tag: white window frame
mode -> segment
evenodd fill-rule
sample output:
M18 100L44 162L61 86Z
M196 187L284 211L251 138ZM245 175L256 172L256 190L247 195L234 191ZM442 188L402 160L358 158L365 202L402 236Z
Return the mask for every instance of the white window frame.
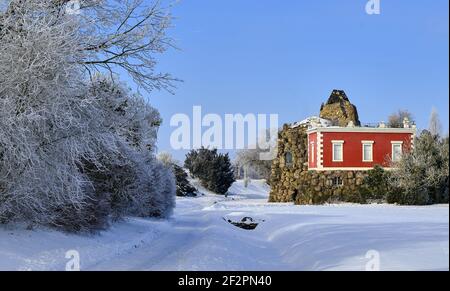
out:
M398 162L400 161L403 154L403 146L404 142L402 141L392 141L391 144L392 144L391 153L391 160L394 162ZM395 155L395 148L396 146L400 146L401 151L400 156L398 159L394 159Z
M344 160L344 143L346 142L339 140L333 140L332 143L332 161L335 162L343 162ZM341 159L336 159L335 154L335 146L337 145L341 146Z
M315 161L315 143L313 142L309 143L311 144L311 163L314 163Z
M341 177L333 177L332 182L333 186L336 187L343 187L344 185L344 179ZM339 183L336 182L340 181L339 182Z
M374 154L373 149L374 141L362 141L362 161L365 162L373 162L373 156ZM371 155L371 159L366 159L365 154L365 148L366 146L370 146Z

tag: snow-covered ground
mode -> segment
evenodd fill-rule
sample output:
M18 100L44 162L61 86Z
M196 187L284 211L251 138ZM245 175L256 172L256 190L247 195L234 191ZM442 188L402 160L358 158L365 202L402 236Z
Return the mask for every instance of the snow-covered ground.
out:
M240 180L230 189L233 194L226 198L208 193L200 198L179 198L173 219L167 221L132 219L114 225L111 229L96 236L85 236L69 235L50 230L41 229L32 231L0 228L0 270L64 270L67 263L66 252L74 250L80 254L81 270L365 270L367 266L376 268L379 264L380 270L449 270L449 209L447 205L420 207L404 207L388 205L356 205L296 206L289 204L267 204L269 188L261 181L252 181L247 189ZM261 223L254 231L237 228L223 219L237 221L250 216Z

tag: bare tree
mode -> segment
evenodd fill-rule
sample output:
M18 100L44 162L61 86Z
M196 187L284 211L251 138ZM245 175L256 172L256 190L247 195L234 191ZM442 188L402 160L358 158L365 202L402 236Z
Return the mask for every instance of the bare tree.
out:
M177 164L177 162L176 162L171 154L167 152L160 152L157 156L158 161L160 162L167 167L172 167L173 164Z
M433 107L430 117L429 126L429 130L431 134L435 136L439 136L441 135L442 127L437 109Z
M245 180L250 177L261 179L266 179L267 183L271 182L270 181L271 172L272 164L272 160L261 159L261 155L269 151L261 149L259 145L255 145L254 149L247 149L239 151L237 153L234 163L238 168L239 173L242 167L244 171ZM265 130L266 134L260 139L260 144L269 143L271 148L276 147L278 141L275 139L267 140L267 138L271 136L271 132L274 132L273 128Z
M404 119L407 118L411 122L413 122L413 115L407 110L398 110L398 112L391 114L388 119L388 126L392 128L402 128L403 126Z
M20 15L25 8L25 2L33 2L39 5L39 10L52 19L51 25L58 25L67 21L69 15L75 20L73 33L80 35L77 39L77 53L72 56L72 61L81 66L91 77L96 72L106 72L112 76L122 71L126 73L142 88L148 91L155 89L166 89L170 91L178 80L167 73L161 73L156 70L156 57L164 52L169 48L175 47L172 39L166 34L171 25L172 17L170 13L171 5L164 5L162 0L78 0L79 6L77 11L73 11L70 5L75 1L65 0L11 0L3 17L11 17ZM22 26L16 26L14 31L0 25L0 30L6 30L16 35L22 30Z

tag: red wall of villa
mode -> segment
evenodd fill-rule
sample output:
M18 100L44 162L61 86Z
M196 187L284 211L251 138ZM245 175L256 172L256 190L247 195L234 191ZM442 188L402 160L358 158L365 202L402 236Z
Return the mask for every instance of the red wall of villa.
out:
M403 141L403 152L408 152L411 148L411 133L390 133L380 132L376 133L372 132L322 132L323 136L323 168L362 168L373 167L376 165L382 165L384 168L390 166L387 162L391 157L393 141ZM343 152L343 162L333 162L333 156L332 152L333 148L332 143L333 140L340 140L344 141ZM373 141L373 162L363 162L363 146L362 141Z

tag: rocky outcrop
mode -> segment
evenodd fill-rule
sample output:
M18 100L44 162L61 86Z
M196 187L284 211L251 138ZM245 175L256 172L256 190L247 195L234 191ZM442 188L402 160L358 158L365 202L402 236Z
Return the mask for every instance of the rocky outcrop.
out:
M323 104L320 113L320 117L332 121L334 125L345 127L352 121L355 126L359 126L361 124L359 118L356 106L352 104L344 91L340 90L333 90L326 104Z

